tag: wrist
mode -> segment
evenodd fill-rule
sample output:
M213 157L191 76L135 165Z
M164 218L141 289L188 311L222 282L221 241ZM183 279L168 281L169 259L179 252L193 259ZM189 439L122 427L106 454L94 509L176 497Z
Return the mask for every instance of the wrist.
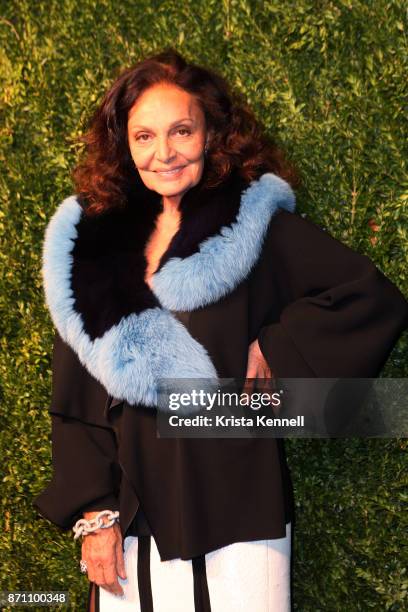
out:
M100 520L102 524L100 528L95 529L92 533L93 534L97 534L106 529L113 527L113 525L112 524L108 526L107 527L107 523L109 523L109 519L105 516L101 516ZM91 511L87 512L83 512L83 518L87 521L92 521L92 519L96 518L98 515L100 511ZM85 536L86 534L87 533L82 534Z
M110 528L119 520L119 511L103 510L101 511L92 511L84 513L84 518L78 520L73 528L75 534L74 539L76 539L82 535L83 536L93 533L100 532L101 529Z
M83 517L88 520L90 520L97 516L101 510L97 510L93 511L89 511L83 512Z

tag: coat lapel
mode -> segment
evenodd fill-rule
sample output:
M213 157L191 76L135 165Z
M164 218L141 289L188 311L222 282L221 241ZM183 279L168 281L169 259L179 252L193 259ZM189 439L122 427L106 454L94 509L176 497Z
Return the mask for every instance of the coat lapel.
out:
M258 259L270 220L279 207L294 211L296 198L288 183L273 173L267 173L247 185L235 170L221 186L212 189L204 188L204 174L199 183L186 192L181 201L181 218L180 225L152 278L152 290L144 281L146 267L145 248L162 208L161 195L146 188L136 172L124 206L92 218L85 214L85 203L74 195L61 202L47 226L43 248L42 274L46 300L53 322L62 338L77 354L81 362L113 397L129 403L157 407L160 388L159 378L217 378L217 373L205 347L194 339L180 320L169 311L186 313L217 301L235 289L248 275Z

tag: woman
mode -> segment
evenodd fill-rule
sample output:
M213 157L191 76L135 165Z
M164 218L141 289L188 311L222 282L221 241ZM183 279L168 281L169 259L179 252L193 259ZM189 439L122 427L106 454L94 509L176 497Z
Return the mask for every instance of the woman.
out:
M398 290L368 259L345 246L296 212L293 189L299 180L279 149L265 136L249 110L214 71L188 63L172 49L140 62L120 75L103 98L85 137L86 155L74 173L76 193L61 203L46 229L43 272L46 299L56 330L53 357L52 430L54 474L51 482L34 503L42 515L63 528L81 528L80 518L91 519L103 510L119 511L119 523L101 516L106 525L83 535L81 564L90 581L89 609L160 611L285 611L290 609L290 549L293 508L290 479L281 438L158 438L156 427L159 378L377 377L408 319L408 304Z

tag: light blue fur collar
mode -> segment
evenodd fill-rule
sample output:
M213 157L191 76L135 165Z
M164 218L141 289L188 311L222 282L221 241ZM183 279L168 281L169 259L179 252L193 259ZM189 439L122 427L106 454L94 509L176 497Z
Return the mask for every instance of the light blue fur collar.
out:
M218 233L202 241L196 252L187 257L171 257L152 278L153 293L158 304L138 312L132 312L93 338L85 329L83 313L78 310L76 296L72 286L73 251L78 235L77 228L84 212L76 196L71 196L62 201L53 215L46 229L43 247L43 262L42 269L45 298L54 324L63 340L76 352L81 362L115 399L157 408L160 389L160 379L177 378L217 378L217 372L205 348L193 338L184 326L170 311L190 311L218 301L231 292L247 277L259 258L270 220L279 207L294 213L296 197L288 183L273 173L265 173L242 191L238 214L232 225L221 227Z
M295 196L289 184L273 173L266 173L257 180L252 182L246 190L242 192L240 209L233 227L221 228L219 235L209 238L202 242L198 252L184 259L173 258L167 262L161 270L152 276L153 291L163 306L171 310L182 311L189 311L217 301L230 292L246 277L258 259L269 221L279 206L293 212L295 207Z

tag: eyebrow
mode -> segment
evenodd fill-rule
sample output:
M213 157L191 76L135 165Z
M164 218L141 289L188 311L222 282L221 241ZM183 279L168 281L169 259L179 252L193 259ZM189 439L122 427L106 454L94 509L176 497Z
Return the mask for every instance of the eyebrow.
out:
M170 127L172 127L184 121L193 121L191 118L187 117L186 118L182 118L175 121L170 124ZM135 129L136 128L148 130L150 129L152 129L145 126L139 125L131 125L131 129Z

